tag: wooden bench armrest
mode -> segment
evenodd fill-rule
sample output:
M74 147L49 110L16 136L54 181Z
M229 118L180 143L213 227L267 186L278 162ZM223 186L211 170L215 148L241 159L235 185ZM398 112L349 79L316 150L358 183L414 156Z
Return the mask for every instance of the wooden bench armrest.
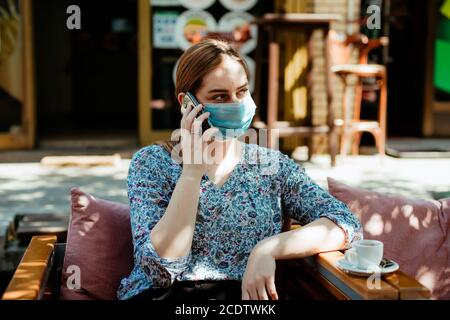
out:
M54 246L57 240L57 236L51 235L49 236L34 236L31 241L26 250L7 288L2 297L2 300L37 300L42 298L53 261Z
M305 270L309 270L310 274L338 299L351 299L362 300L385 299L429 299L431 295L429 289L425 287L413 278L407 275L400 270L388 275L383 276L378 280L374 277L370 278L357 276L345 273L336 266L336 262L343 257L343 253L339 251L334 251L319 254L308 258L299 259Z

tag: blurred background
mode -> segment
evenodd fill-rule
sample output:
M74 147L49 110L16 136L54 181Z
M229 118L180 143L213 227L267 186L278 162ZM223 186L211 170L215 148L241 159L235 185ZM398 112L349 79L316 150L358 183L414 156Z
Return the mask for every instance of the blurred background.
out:
M169 137L179 123L180 115L174 92L174 75L179 57L190 45L208 37L219 37L232 42L242 53L252 73L250 84L253 97L258 107L254 128L278 128L281 134L279 148L304 164L310 176L325 187L327 177L331 176L349 184L383 192L434 199L450 196L450 0L168 0L0 0L0 254L1 286L5 285L23 251L23 247L33 234L54 232L64 235L70 210L69 188L76 186L103 198L127 203L126 176L131 157L139 148Z
M450 25L446 1L386 1L352 0L206 1L138 1L134 0L92 1L43 0L38 2L1 0L2 16L2 37L0 75L0 150L25 150L73 145L100 147L113 146L115 141L117 147L142 146L165 136L178 125L179 113L174 95L173 73L179 56L194 40L189 33L203 36L215 32L223 34L269 13L295 12L338 15L340 20L331 22L331 29L348 36L360 33L371 39L387 38L390 42L373 48L368 54L368 62L387 66L388 80L387 138L431 138L450 136L450 105L449 62ZM326 100L322 82L324 69L320 62L322 57L323 32L319 29L313 36L312 62L314 89L306 93L306 77L302 75L302 69L307 68L307 61L301 59L306 42L304 34L281 31L275 35L281 48L279 71L279 117L288 120L324 123L326 118ZM257 51L261 49L261 79L267 79L268 37L258 37L258 27L253 24L250 29L250 37L240 48L254 74ZM258 81L256 89L252 78L253 93L263 119L266 109L267 81ZM71 4L80 7L81 29L68 30L66 23L71 16L66 10ZM380 8L380 28L370 29L366 26L367 8L374 4ZM374 96L369 92L363 94L361 117L375 115ZM342 83L337 79L333 88L336 116L340 116ZM325 152L326 137L317 137L314 152ZM291 138L283 147L290 149L302 143L301 138ZM354 43L350 62L357 62L360 47ZM306 101L307 94L312 95L313 112L309 112ZM369 146L375 142L363 136L362 144Z

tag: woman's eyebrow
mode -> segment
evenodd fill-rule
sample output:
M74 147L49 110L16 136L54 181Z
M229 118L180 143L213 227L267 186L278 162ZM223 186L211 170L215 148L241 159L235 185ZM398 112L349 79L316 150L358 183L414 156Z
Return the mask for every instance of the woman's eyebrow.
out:
M213 89L209 91L208 90L208 95L209 93L224 92L228 92L228 90L226 89ZM238 90L243 88L247 86L248 86L248 82L244 84L239 87L238 86Z

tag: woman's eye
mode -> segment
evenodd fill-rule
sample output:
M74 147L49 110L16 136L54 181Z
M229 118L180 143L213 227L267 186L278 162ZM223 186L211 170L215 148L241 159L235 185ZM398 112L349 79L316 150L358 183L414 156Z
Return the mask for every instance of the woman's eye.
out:
M247 93L248 89L249 88L245 88L241 90L240 89L239 93L241 96L245 95Z
M217 101L222 101L224 100L226 96L224 95L218 95L212 98L214 99L212 100Z

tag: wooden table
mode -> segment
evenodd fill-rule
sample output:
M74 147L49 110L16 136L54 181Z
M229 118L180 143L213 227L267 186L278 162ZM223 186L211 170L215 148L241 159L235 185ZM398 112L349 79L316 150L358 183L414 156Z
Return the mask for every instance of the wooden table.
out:
M431 295L430 291L416 280L399 270L390 274L381 276L379 280L348 274L342 271L336 266L336 262L343 258L343 253L339 251L332 251L305 258L284 261L284 282L283 286L286 290L289 298L289 293L294 294L298 291L304 292L305 295L313 299L325 300L408 300L425 300L430 299Z
M264 32L267 31L269 35L269 45L268 62L269 66L268 75L267 118L267 124L260 121L255 122L254 125L257 129L266 129L271 132L269 133L268 146L273 148L277 146L278 137L303 136L311 136L315 134L327 134L329 150L331 157L332 165L334 165L337 152L338 142L338 134L334 126L334 113L332 107L332 101L331 87L329 81L329 71L327 45L326 45L331 22L341 20L341 15L325 14L305 14L301 13L283 14L268 13L262 17L254 20L258 27L258 48L256 54L256 60L255 89L261 91L261 78L262 72L261 68L263 55L262 50L262 42L264 38ZM289 123L277 121L278 108L280 49L280 45L276 37L277 31L285 30L306 33L308 44L308 65L312 66L312 56L311 52L312 42L312 33L316 30L323 30L325 37L324 53L325 69L325 82L327 98L327 124L323 125L313 126L310 119L308 125L302 126L295 126ZM308 108L312 107L311 88L311 81L308 81ZM257 106L259 102L260 91L255 93ZM259 119L259 115L255 118Z

